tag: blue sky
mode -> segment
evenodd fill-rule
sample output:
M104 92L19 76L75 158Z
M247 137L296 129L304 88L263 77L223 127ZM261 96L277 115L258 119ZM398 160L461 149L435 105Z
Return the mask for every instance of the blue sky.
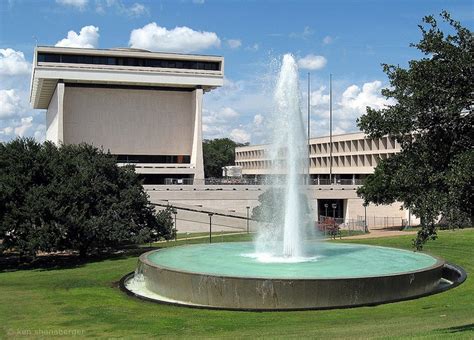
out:
M45 111L29 109L28 96L32 54L35 44L106 48L131 46L155 50L221 55L225 57L225 86L204 96L204 138L230 137L239 142L261 143L265 141L265 123L272 106L271 94L278 63L284 53L292 53L300 64L302 107L306 101L306 74L311 72L312 136L328 135L328 74L333 73L334 133L357 131L355 121L365 110L366 105L381 107L388 103L380 94L380 89L387 85L387 79L380 67L381 62L406 66L408 61L422 56L408 44L419 41L420 32L417 26L424 15L439 14L444 8L464 25L473 28L474 1L405 0L381 1L343 0L323 1L242 1L183 0L168 1L118 0L0 0L0 140L5 141L20 136L32 136L42 141L45 136Z

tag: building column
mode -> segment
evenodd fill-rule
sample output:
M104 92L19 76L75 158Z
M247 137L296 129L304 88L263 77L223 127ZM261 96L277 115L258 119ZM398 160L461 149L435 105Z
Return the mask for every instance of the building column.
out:
M191 164L195 166L194 183L197 184L204 184L203 152L202 149L202 108L203 88L198 88L193 91L194 126L193 143L191 157Z
M64 143L64 104L65 84L62 82L58 82L57 86L58 108L58 139L57 144L60 145Z

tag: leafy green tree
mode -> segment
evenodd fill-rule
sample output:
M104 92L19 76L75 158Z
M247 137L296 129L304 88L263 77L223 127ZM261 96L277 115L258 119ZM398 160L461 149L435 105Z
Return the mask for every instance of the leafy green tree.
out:
M273 187L266 190L266 191L259 195L258 200L259 204L252 209L252 214L251 218L258 221L269 222L280 225L284 222L285 211L284 207L285 197L285 192L283 188L277 187ZM300 193L299 198L302 209L301 214L307 215L311 213L310 204L307 195L303 193Z
M23 254L27 253L32 249L39 249L48 248L55 242L49 237L44 234L45 226L42 221L46 216L37 212L41 211L46 213L52 208L49 204L45 205L42 198L51 194L44 188L52 179L49 160L40 144L31 139L17 139L7 144L0 143L0 239L4 239L1 246L6 247L13 245Z
M115 157L87 144L56 146L48 141L42 145L30 139L18 139L6 144L0 144L0 238L5 248L16 248L20 253L33 255L38 251L77 250L82 257L92 250L100 250L114 247L121 244L141 243L159 239L172 237L172 221L170 212L157 213L150 204L139 179L131 167L120 167L116 165Z
M252 214L251 218L258 221L271 222L278 223L282 223L284 216L284 190L279 188L271 188L259 195L258 200L259 204L252 209Z
M235 148L241 146L248 145L248 143L245 144L237 143L228 138L220 138L222 139L204 140L203 143L203 151L204 171L206 177L214 177L218 178L222 177L222 167L236 164L235 163Z
M401 152L386 160L382 160L358 192L366 201L378 204L385 204L399 201L413 213L421 218L422 226L413 245L420 249L427 240L436 238L436 222L440 216L447 217L452 225L459 225L460 221L472 221L473 193L473 130L474 48L472 32L450 17L446 11L440 15L450 33L445 33L433 16L428 16L423 19L424 25L420 25L422 37L419 43L412 45L420 50L425 56L419 60L411 60L407 69L398 66L383 64L383 68L390 81L390 87L381 91L386 98L392 98L396 103L379 110L367 107L367 113L358 120L359 127L371 137L376 138L386 135L393 137L401 146Z

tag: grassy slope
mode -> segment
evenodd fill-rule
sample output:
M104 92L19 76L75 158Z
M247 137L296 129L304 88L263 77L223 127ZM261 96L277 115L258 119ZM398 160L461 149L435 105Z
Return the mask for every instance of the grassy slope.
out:
M200 310L161 305L142 301L126 296L113 284L126 273L135 269L136 257L94 262L72 269L28 270L0 273L0 338L13 334L28 333L34 335L37 330L80 330L85 337L133 337L137 338L156 337L240 337L244 338L265 337L297 338L302 337L344 337L359 338L376 337L391 338L401 337L438 338L443 339L450 336L474 339L474 281L471 276L463 285L445 293L415 300L378 306L341 310L293 312L272 312L258 313ZM441 232L439 240L429 243L425 250L464 267L468 273L474 273L474 229L454 232ZM386 239L359 240L354 242L409 248L411 236ZM239 241L247 236L228 236Z

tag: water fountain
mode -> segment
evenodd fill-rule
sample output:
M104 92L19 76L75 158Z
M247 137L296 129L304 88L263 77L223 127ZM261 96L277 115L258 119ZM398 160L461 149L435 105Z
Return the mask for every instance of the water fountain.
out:
M447 264L442 260L425 254L389 248L350 244L320 242L312 236L313 228L306 193L307 146L299 100L297 64L291 55L284 55L276 88L273 126L269 127L274 134L270 154L273 166L272 187L273 202L281 202L276 206L268 208L265 214L268 218L261 225L255 242L203 244L173 247L144 253L139 258L137 270L124 277L121 282L122 288L130 294L146 299L167 303L207 308L258 310L286 310L349 307L375 304L412 298L429 294L450 288L464 280L463 271L455 266Z

